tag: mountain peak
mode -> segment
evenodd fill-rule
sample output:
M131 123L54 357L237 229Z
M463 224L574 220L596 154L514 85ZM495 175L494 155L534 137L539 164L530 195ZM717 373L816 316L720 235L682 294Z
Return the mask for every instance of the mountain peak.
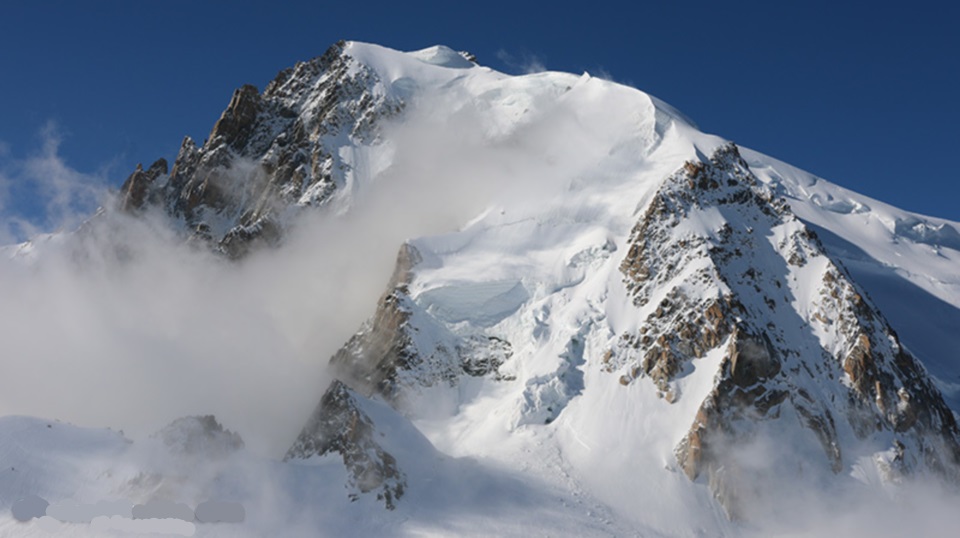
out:
M960 317L956 223L916 216L842 188L698 129L678 111L641 91L595 77L553 71L513 77L477 65L472 55L439 45L405 53L367 43L340 41L320 56L281 71L262 92L247 84L236 90L202 146L185 137L175 161L137 167L121 188L118 221L108 209L90 221L110 223L165 214L176 238L223 255L209 275L230 274L216 288L263 286L264 296L226 306L254 310L250 333L279 334L278 354L336 341L319 359L330 367L304 399L317 403L280 463L265 464L291 499L323 499L304 518L350 518L371 534L413 532L504 534L472 524L505 517L509 530L548 523L568 534L735 535L752 522L790 517L808 492L833 500L853 491L884 491L922 480L954 486L960 482L959 390L954 333ZM209 415L179 419L161 434L173 447L212 446L211 454L230 453L226 467L244 462L241 440ZM218 466L189 491L264 491L223 480ZM351 318L356 282L382 278L369 293L369 309ZM230 324L211 314L213 333L244 342ZM346 319L336 331L312 319L320 313ZM43 247L27 244L14 255L34 255ZM152 289L135 278L137 298ZM126 262L139 250L116 248ZM216 299L201 312L223 313ZM280 502L250 503L252 512ZM125 483L151 487L136 475ZM399 248L390 279L388 258ZM75 233L81 243L95 225Z

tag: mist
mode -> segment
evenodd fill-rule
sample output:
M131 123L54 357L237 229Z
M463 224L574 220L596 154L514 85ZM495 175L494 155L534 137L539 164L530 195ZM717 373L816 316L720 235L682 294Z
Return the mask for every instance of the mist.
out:
M779 509L772 512L753 514L753 518L741 524L747 538L774 536L796 538L810 538L826 536L841 536L855 538L893 538L907 536L952 536L960 526L960 514L956 509L960 500L956 486L945 484L938 477L921 475L907 478L892 484L862 483L848 483L842 488L823 488L797 487L788 479L781 478Z
M12 155L7 145L0 141L0 245L23 241L40 233L74 228L89 217L103 199L106 189L106 170L110 168L109 163L96 172L81 172L69 166L59 154L59 149L63 139L60 127L54 121L48 121L38 132L38 146L31 152L23 157Z
M571 150L578 140L553 134L518 146L506 140L490 143L483 114L467 105L454 111L437 106L414 108L402 122L385 126L393 165L372 177L358 177L349 204L304 213L288 231L281 247L257 252L238 263L186 244L165 216L156 213L132 217L110 209L116 204L103 184L69 168L57 154L57 139L46 140L38 159L25 160L49 201L37 222L27 222L0 206L8 230L13 219L32 234L59 229L68 231L35 239L26 255L0 258L0 347L5 375L0 378L0 413L37 416L86 426L122 429L130 438L141 438L183 415L214 414L228 428L239 432L253 451L274 457L284 454L329 383L325 363L374 310L392 271L398 249L407 238L453 231L494 203L522 205L529 198L563 186L561 168L576 170L584 156L557 162L555 155L583 155ZM77 210L92 199L104 207L96 217ZM239 165L238 177L250 171Z
M722 464L716 474L698 480L702 486L713 486L715 479L720 485L721 495L732 501L726 507L734 507L730 535L748 538L776 537L809 538L831 536L858 538L890 538L906 536L952 536L960 525L960 514L954 508L960 504L960 492L954 480L956 469L944 469L943 475L920 468L918 462L906 463L907 472L883 464L879 455L889 448L878 441L848 439L843 445L843 468L835 472L819 441L811 431L782 423L796 421L789 410L772 421L759 423L751 434L727 439L712 439L711 449ZM682 520L688 507L678 506L676 518Z

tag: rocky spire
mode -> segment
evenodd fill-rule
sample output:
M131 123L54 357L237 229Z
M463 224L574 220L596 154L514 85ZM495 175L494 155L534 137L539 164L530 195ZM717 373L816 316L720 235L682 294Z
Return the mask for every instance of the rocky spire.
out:
M243 256L255 243L276 244L294 208L325 205L337 189L345 185L352 169L341 157L341 147L378 143L377 134L381 120L398 114L404 103L388 95L376 72L347 55L345 42L337 42L321 56L280 72L261 94L252 84L237 88L204 144L198 147L189 137L184 139L167 182L155 182L149 172L136 171L124 186L123 208L156 205L183 224L198 240L231 257Z

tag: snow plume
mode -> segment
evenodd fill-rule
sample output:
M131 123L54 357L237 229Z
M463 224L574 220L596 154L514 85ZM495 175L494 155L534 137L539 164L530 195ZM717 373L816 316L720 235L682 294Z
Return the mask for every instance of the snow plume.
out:
M11 181L0 168L0 213L4 216L0 224L0 244L8 244L17 241L18 235L14 233L16 222L13 216L7 216L6 214L11 196ZM3 158L4 153L0 150L0 158Z
M512 69L516 69L525 74L539 73L547 70L545 64L537 55L527 52L521 53L519 57L501 48L496 55L499 60Z
M283 455L325 387L324 363L374 307L375 295L356 302L334 294L345 274L336 274L323 260L339 254L285 249L235 265L203 249L186 245L165 216L149 213L135 218L113 210L114 201L106 198L102 212L77 228L75 206L97 198L87 177L65 165L57 155L55 141L50 141L41 157L26 160L21 168L34 175L49 195L47 219L26 229L35 232L47 221L49 227L74 230L37 238L25 247L6 249L0 261L0 348L5 374L0 381L0 415L24 414L72 422L84 426L107 426L123 430L134 438L143 437L182 415L214 414L229 428L239 431L253 451L274 456Z
M0 240L4 243L24 240L44 230L60 227L67 228L74 227L90 215L102 201L106 190L106 182L102 173L84 173L71 168L58 153L63 135L55 122L48 122L40 131L40 148L36 154L23 158L14 157L5 145L0 148ZM17 207L12 204L13 199L20 203L27 202L26 207Z

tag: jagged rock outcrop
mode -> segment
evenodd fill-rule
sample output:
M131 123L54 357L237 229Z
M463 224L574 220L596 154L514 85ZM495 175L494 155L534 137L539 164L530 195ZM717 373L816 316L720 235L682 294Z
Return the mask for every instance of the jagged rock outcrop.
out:
M331 365L340 377L366 394L379 393L388 397L392 396L398 373L417 357L411 336L404 331L411 316L411 306L408 301L407 288L413 267L421 258L414 247L404 243L400 250L393 274L387 286L387 291L380 297L374 317L331 358Z
M334 381L325 392L320 402L283 460L302 459L334 453L341 456L349 474L350 499L356 500L363 493L376 492L377 499L383 501L387 509L394 509L396 501L403 495L407 477L398 467L396 459L378 444L375 425L359 404L357 395L340 381Z
M120 189L119 208L123 211L132 213L143 208L148 201L148 195L154 183L161 177L168 173L168 165L166 160L162 158L154 162L147 170L143 170L141 163L136 169L124 182Z
M316 58L280 72L261 94L253 85L238 88L202 146L185 137L168 177L165 161L159 161L146 172L138 169L124 185L121 205L124 209L155 205L181 222L194 241L205 243L231 257L240 257L257 244L277 244L288 218L300 207L324 205L336 190L348 184L352 166L341 150L377 143L379 121L398 114L405 104L390 94L374 70L354 60L346 51L346 43L341 41Z
M478 61L476 55L468 51L458 51L459 54L465 59L470 62L475 63Z
M163 442L166 447L175 453L191 456L200 456L213 459L220 458L243 448L244 443L240 435L225 428L219 423L213 415L180 417L157 432L152 436Z
M512 355L512 345L499 337L480 335L464 338L452 333L410 298L408 288L414 267L421 261L421 256L414 246L405 243L400 249L394 271L386 290L379 300L375 314L331 359L330 363L339 378L363 394L377 394L389 401L395 401L402 397L402 388L412 386L455 385L462 376L491 376L502 379L499 369Z
M844 459L843 446L864 442L885 444L896 454L888 466L896 474L926 467L955 477L960 459L960 433L951 411L915 359L901 346L896 334L837 262L831 260L814 234L791 213L790 208L756 180L732 143L719 149L708 162L688 163L663 184L632 233L630 250L620 266L636 307L648 313L637 334L625 333L608 361L608 371L627 370L620 381L627 385L639 377L649 377L669 402L684 396L675 390L675 380L683 376L693 362L709 353L722 353L720 370L689 431L675 451L681 469L691 480L706 475L712 490L733 518L743 516L742 492L755 486L755 477L737 467L734 447L751 442L762 428L754 425L766 421L797 419L819 443L832 472L840 472L853 462Z

